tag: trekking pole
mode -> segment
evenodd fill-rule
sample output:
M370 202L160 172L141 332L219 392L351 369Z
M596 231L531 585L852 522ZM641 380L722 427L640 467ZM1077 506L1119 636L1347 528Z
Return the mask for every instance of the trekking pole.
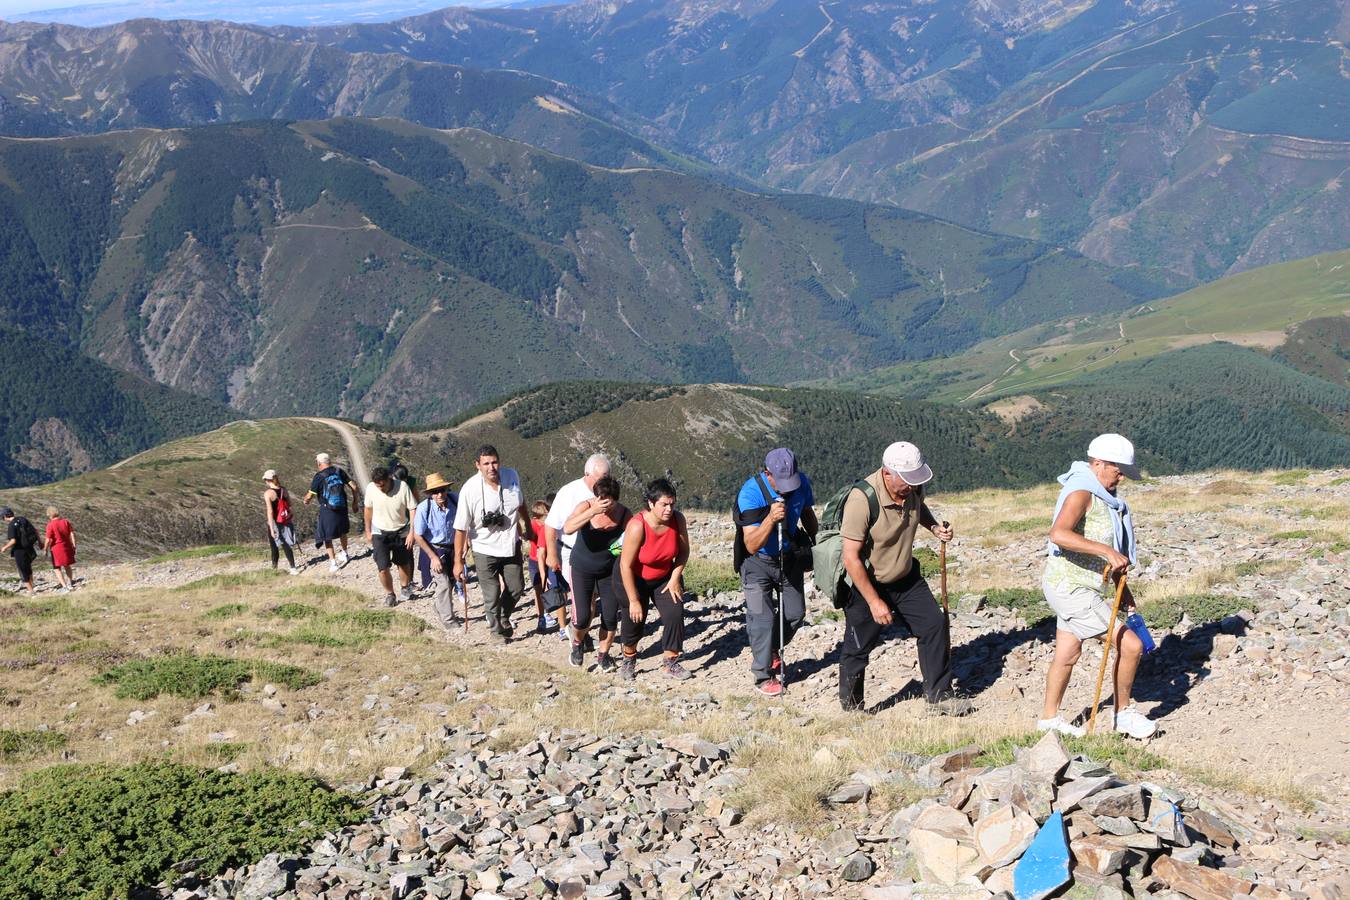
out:
M785 644L785 611L783 585L785 577L784 557L786 552L783 524L780 520L777 527L778 533L778 558L779 576L777 588L778 600L780 684L785 695L787 690L787 667L784 654Z
M947 560L947 540L941 540L939 553L940 565L940 584L941 598L946 624L946 644L948 656L950 657L951 647L950 617L948 595ZM945 520L940 523L944 529L949 528L951 524Z
M1089 718L1087 733L1093 735L1095 727L1095 720L1114 637L1114 626L1116 621L1126 584L1126 573L1122 572L1117 582L1115 596L1106 636L1106 641ZM1108 564L1103 573L1103 583L1109 580L1110 568Z

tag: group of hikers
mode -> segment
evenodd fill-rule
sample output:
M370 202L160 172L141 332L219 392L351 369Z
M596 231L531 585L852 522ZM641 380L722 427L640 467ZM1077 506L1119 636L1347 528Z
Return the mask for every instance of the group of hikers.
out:
M539 632L557 632L578 668L593 652L595 669L634 680L639 642L653 604L660 618L661 672L674 680L693 677L682 664L685 616L684 571L690 556L689 532L670 478L652 479L632 509L621 501L621 486L601 452L587 458L581 475L541 501L528 503L518 471L502 466L497 448L486 444L475 453L475 473L456 490L439 472L427 475L420 497L402 466L376 468L360 495L350 475L321 452L304 503L319 502L316 545L326 549L333 572L346 564L351 509L362 509L364 530L388 607L413 597L414 549L419 551L421 586L434 588L434 610L447 629L457 619L456 600L464 598L470 550L482 597L483 615L493 640L506 644L513 636L512 615L525 594L527 567ZM933 595L913 553L920 526L945 544L956 531L933 515L924 498L933 473L917 446L901 440L883 450L880 468L837 493L817 517L813 487L790 448L775 448L740 488L732 512L736 532L733 558L743 589L754 689L768 697L782 696L788 673L783 656L806 616L805 574L814 569L816 585L842 610L845 627L839 648L838 692L843 710L862 711L868 661L889 625L900 623L916 637L924 696L932 713L967 715L973 704L953 690L949 616ZM1133 444L1118 434L1104 434L1091 441L1086 458L1065 472L1049 533L1042 588L1056 619L1055 647L1038 728L1080 736L1084 730L1063 717L1060 707L1083 641L1113 632L1115 730L1138 740L1152 736L1156 726L1133 706L1130 693L1144 646L1135 632L1114 617L1111 580L1126 608L1134 603L1122 578L1136 558L1132 516L1116 490L1124 477L1138 477ZM294 573L291 497L269 469L263 496L274 568L282 549Z
M74 572L76 541L73 525L69 520L61 516L57 508L50 506L46 509L48 521L43 532L39 533L30 520L6 506L0 509L0 516L6 527L5 543L0 548L0 554L9 553L14 560L22 590L30 596L35 593L34 564L40 551L45 551L58 577L59 593L74 590L76 582Z

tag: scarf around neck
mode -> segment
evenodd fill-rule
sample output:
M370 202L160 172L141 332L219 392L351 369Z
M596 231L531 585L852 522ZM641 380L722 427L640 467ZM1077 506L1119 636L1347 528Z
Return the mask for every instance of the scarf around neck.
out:
M1137 559L1132 516L1127 503L1106 489L1091 470L1089 463L1075 460L1068 471L1057 478L1062 487L1056 503L1053 522L1057 518L1069 495L1077 491L1088 491L1095 497L1101 499L1113 513L1110 517L1113 529L1114 549L1128 557L1132 565L1137 565ZM1052 542L1048 542L1047 551L1050 556L1062 555L1061 549Z

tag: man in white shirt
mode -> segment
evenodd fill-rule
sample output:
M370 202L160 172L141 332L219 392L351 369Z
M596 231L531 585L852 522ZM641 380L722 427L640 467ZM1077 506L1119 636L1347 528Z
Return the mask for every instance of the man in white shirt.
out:
M364 522L366 539L371 545L380 582L385 592L384 603L387 607L397 604L390 571L391 564L399 568L401 581L401 598L406 601L412 598L412 549L415 539L410 526L415 507L415 501L407 482L392 478L388 468L378 467L371 472L372 482L366 486L364 498Z
M497 450L490 444L478 449L475 464L478 472L462 485L454 523L455 535L455 580L463 581L466 544L472 547L483 600L485 617L491 633L503 642L508 641L512 633L510 617L523 593L523 573L520 549L522 540L528 539L527 505L518 474L514 469L501 467Z
M611 465L607 456L601 453L594 453L586 461L582 477L566 484L557 493L545 522L546 565L558 574L566 590L571 590L571 553L578 534L564 534L564 525L580 503L594 498L594 485L602 478L610 474ZM583 650L590 650L588 636L574 635L574 639L583 643Z

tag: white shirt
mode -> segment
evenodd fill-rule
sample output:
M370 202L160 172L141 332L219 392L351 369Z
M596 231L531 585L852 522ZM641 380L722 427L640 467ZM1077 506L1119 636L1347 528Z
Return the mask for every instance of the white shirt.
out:
M545 520L545 526L555 529L563 545L563 554L569 556L577 538L577 533L564 534L564 526L581 502L592 499L596 496L584 480L584 477L565 484L558 492Z
M398 488L391 494L383 491L373 482L367 484L364 495L364 503L371 511L372 533L395 533L407 527L416 506L407 482L397 481Z
M504 467L499 470L499 487L495 488L487 485L480 474L476 474L466 481L460 491L459 502L454 521L454 529L466 532L474 553L497 557L512 557L516 552L519 540L518 519L521 510L523 494L518 474L514 469ZM491 511L502 511L509 520L505 526L490 528L482 526L483 513Z

